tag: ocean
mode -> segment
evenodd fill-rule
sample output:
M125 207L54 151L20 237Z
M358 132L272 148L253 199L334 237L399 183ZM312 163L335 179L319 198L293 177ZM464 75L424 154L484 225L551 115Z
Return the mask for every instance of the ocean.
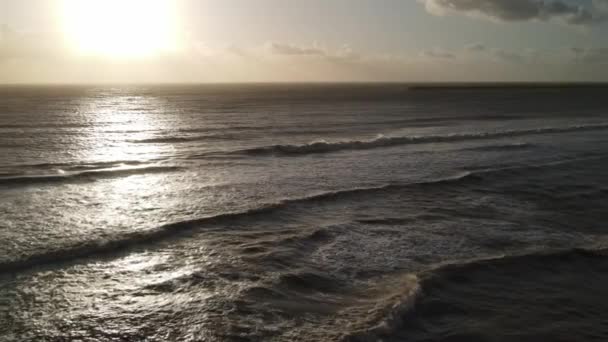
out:
M0 341L568 341L608 341L608 234L608 86L424 86L401 84L253 84L243 85L87 86L0 86Z

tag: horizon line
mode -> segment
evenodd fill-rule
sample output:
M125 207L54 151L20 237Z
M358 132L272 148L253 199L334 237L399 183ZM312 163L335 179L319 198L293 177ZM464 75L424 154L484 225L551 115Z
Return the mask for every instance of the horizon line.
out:
M245 81L241 82L20 82L0 83L0 87L23 86L186 86L241 85L398 85L414 87L439 87L443 86L454 87L472 87L479 86L483 87L518 86L560 87L583 86L608 86L608 81Z

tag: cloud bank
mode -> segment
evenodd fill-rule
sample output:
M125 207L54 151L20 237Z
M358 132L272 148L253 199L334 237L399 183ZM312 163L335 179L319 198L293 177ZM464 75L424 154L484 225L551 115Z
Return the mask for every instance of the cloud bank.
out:
M74 54L61 36L49 34L20 33L0 24L0 83L89 83L120 82L136 83L189 82L326 82L379 81L402 82L537 81L608 81L608 49L600 47L566 47L559 51L507 50L489 46L481 42L450 49L439 47L428 49L388 53L356 51L348 46L325 46L318 43L306 44L274 41L246 46L209 46L201 42L190 42L180 50L173 53L135 60L112 59Z
M418 0L423 2L428 12L435 15L463 14L468 16L481 17L496 21L509 22L542 21L558 20L568 24L585 26L600 23L608 20L606 13L608 6L608 0L595 0L588 6L584 6L563 0Z

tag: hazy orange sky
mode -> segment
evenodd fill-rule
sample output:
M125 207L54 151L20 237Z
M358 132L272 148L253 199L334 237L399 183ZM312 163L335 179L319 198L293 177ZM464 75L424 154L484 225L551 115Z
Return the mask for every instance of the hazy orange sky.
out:
M200 0L0 0L0 83L181 82L404 81L608 81L608 0L409 0Z

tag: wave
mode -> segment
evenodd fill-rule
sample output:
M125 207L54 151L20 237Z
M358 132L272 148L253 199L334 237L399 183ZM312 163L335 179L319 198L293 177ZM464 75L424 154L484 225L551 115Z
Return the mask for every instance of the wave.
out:
M507 176L503 173L515 173L527 170L579 162L581 159L576 159L538 165L533 165L476 171L468 171L459 173L451 177L440 178L432 180L410 183L396 183L334 191L322 192L298 198L288 199L266 204L244 211L227 213L168 224L153 229L126 234L116 240L98 241L90 241L77 246L30 256L23 259L0 262L0 272L8 272L17 271L41 265L50 264L107 253L113 253L123 249L147 243L152 243L176 235L181 232L234 223L238 220L246 220L250 222L254 219L264 217L279 210L303 204L315 203L321 201L336 200L355 197L388 191L399 190L415 187L442 186L449 184L455 185L472 181L476 182L485 180L489 176ZM378 223L372 221L363 223Z
M235 135L222 135L218 134L216 135L188 136L172 136L152 138L136 140L131 140L128 142L135 143L143 143L141 144L150 143L183 143L187 142L208 141L216 141L221 140L236 139Z
M518 143L506 144L490 145L478 146L469 148L461 149L467 151L485 151L489 152L496 151L522 150L532 148L536 146L534 144L523 142Z
M186 142L203 141L207 140L218 139L218 138L207 136L195 136L191 137L166 137L152 138L136 140L129 140L129 142L134 143L179 143Z
M90 257L101 254L114 253L124 249L142 244L155 242L179 234L180 232L231 223L243 219L251 220L257 216L265 215L292 205L331 199L347 196L357 195L368 192L381 191L397 187L401 187L405 185L388 184L374 187L357 188L337 191L324 192L300 198L288 199L239 212L233 212L173 223L147 230L125 234L116 240L94 241L86 242L76 246L46 252L30 256L23 259L0 262L0 273L20 271L34 267L70 261L76 259Z
M416 304L420 297L424 295L421 280L416 274L411 273L399 277L388 284L379 284L375 292L379 295L371 308L366 308L364 317L359 317L357 321L350 323L354 328L340 339L341 341L371 342L382 341L380 337L389 335L393 331L399 327L404 316L415 310ZM386 283L385 279L382 283Z
M497 267L509 265L516 266L522 270L526 269L531 270L539 266L543 267L543 265L547 267L559 263L575 263L581 261L592 259L603 259L608 258L608 248L601 243L597 243L595 246L579 247L565 249L545 250L536 250L525 253L509 255L502 255L466 260L458 262L450 262L439 264L421 273L426 281L435 283L444 281L469 271L481 269L493 269Z
M45 169L63 169L76 170L83 169L81 170L92 169L98 169L116 167L134 166L146 164L157 161L162 159L149 159L147 160L119 160L107 161L91 162L69 163L48 163L26 164L16 164L9 167L16 168L22 168Z
M60 174L52 175L43 175L4 177L0 178L0 185L12 186L23 185L30 185L50 183L85 182L94 181L98 179L107 178L120 177L143 174L173 172L181 169L180 167L172 166L152 166L148 167L122 168L111 169L93 170L71 173L60 173L64 171L59 170Z
M64 123L42 123L44 124L36 123L28 123L26 124L0 124L0 129L31 129L50 128L55 129L60 128L86 128L90 126L86 124Z
M582 131L601 130L608 129L608 123L599 124L579 125L563 127L548 127L533 129L489 132L420 136L398 136L392 137L381 135L374 139L368 140L358 140L330 142L321 140L302 145L275 145L252 148L234 152L236 153L255 155L282 155L289 156L322 153L327 153L348 150L364 150L412 144L439 143L453 142L475 140L484 140L511 137L573 132Z
M388 185L376 187L351 189L342 191L328 192L301 198L284 200L243 211L222 214L168 224L153 229L125 234L120 238L115 240L95 241L86 242L76 246L46 252L30 256L23 259L0 262L0 273L21 271L28 268L69 261L76 259L90 257L101 254L114 253L124 249L142 244L155 242L167 238L185 231L233 222L240 219L250 219L258 215L264 215L285 207L294 204L351 194L384 189L391 187Z
M181 133L200 133L215 132L238 131L255 130L264 128L264 126L242 125L231 125L229 126L221 126L207 127L187 128L183 128L175 130Z
M557 289L552 286L569 287L568 282L581 282L590 277L605 276L605 271L608 267L608 248L596 246L556 250L539 250L521 254L497 256L436 265L417 274L407 275L416 280L414 286L405 283L400 295L394 295L392 301L378 300L383 309L370 310L367 319L369 327L350 332L341 339L345 341L410 340L408 329L416 330L420 321L427 322L440 321L453 329L455 323L445 319L454 312L454 320L462 319L463 311L459 311L456 303L463 302L473 307L477 304L486 307L497 305L505 310L504 303L493 303L492 298L499 297L506 298L517 305L512 296L539 303L542 298L539 293L546 289L548 293ZM563 294L571 303L576 303L578 289L572 289L572 293ZM474 313L467 313L476 323L488 318L482 313L477 313L480 317L473 317ZM551 298L549 307L538 307L534 310L554 310L555 300ZM530 288L521 287L529 280L535 285ZM496 327L490 327L489 335L498 333ZM456 334L468 334L463 327L463 332L450 331ZM597 287L605 287L604 282L598 282ZM385 314L380 318L378 312ZM522 321L526 319L522 313ZM562 274L561 278L555 275Z

